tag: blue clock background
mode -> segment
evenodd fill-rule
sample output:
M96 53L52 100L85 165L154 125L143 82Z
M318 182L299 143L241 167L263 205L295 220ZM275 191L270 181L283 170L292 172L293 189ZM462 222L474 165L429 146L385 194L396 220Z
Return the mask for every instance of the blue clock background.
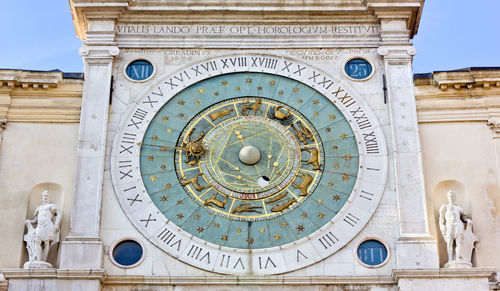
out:
M143 139L140 156L140 167L144 185L153 202L163 215L185 231L208 242L227 247L246 249L268 248L293 242L309 235L335 217L348 199L356 181L359 164L358 145L348 121L332 102L313 88L295 80L271 74L261 73L234 73L209 78L188 87L169 100L158 112L149 125ZM206 135L212 122L213 127L226 120L243 116L241 104L252 104L259 98L263 99L262 112L248 111L246 115L266 118L270 108L282 104L297 116L292 124L297 128L297 121L307 122L316 136L315 145L321 149L321 167L315 170L313 165L305 163L309 157L307 152L301 151L301 160L298 174L308 173L316 178L307 189L307 195L300 196L301 190L291 184L299 185L303 178L295 176L285 188L268 197L260 199L245 199L224 195L209 185L210 177L206 177L198 165L191 167L184 163L186 157L183 151L165 148L179 146L186 138L187 130L195 123L199 124L192 133L191 140L197 139L203 130ZM286 190L288 197L297 201L281 212L271 212L273 204L265 203L281 195ZM209 108L225 108L218 105L238 103L229 114L210 122L207 118L213 111ZM239 204L248 204L260 212L231 213ZM213 195L219 202L227 198L224 208L202 202ZM204 188L197 192L193 183L182 186L181 182L199 175L196 182ZM301 149L312 147L312 141L297 141ZM283 125L290 133L295 134L291 125Z

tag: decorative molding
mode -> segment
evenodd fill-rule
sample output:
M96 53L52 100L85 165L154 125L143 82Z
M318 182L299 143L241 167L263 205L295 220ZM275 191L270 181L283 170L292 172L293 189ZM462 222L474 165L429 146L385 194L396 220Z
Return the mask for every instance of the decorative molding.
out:
M41 88L46 89L50 87L58 87L62 83L63 79L62 72L40 72L17 70L0 70L0 87L17 88L15 87L30 88L38 89Z
M79 53L84 59L87 64L94 65L106 65L112 62L115 56L119 55L119 48L115 46L85 45L79 48Z
M464 278L490 278L493 273L495 272L495 268L442 268L438 269L392 269L392 276L397 283L401 279L439 279L448 278L453 279Z
M5 269L0 271L7 280L18 279L47 279L70 280L98 280L102 282L106 279L107 275L105 270L101 269L93 270L73 270L51 269Z
M387 46L383 45L385 46L380 46L377 50L378 54L382 56L385 61L392 65L404 64L408 64L416 53L416 48L410 45L396 46Z
M11 122L79 122L83 84L83 80L79 79L64 79L62 72L34 72L18 70L0 70L0 117L5 117ZM1 127L5 128L5 124Z
M166 285L183 285L181 286L193 285L275 285L287 286L294 285L348 285L352 284L359 285L395 285L394 279L390 277L376 276L371 277L367 276L344 276L285 276L281 275L267 276L227 276L213 275L211 276L108 276L104 281L104 285L139 285L143 286Z

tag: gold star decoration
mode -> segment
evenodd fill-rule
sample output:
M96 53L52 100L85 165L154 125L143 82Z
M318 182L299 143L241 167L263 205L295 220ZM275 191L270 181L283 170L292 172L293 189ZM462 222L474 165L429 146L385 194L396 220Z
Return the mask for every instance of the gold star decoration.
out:
M204 228L200 226L201 227L198 227L197 231L200 233L204 231Z
M237 233L241 233L242 232L241 228L237 228L236 231Z
M349 178L347 174L343 174L343 178L342 176L343 181L345 181L349 180Z
M227 86L228 82L225 80L221 82L221 85L226 86Z
M281 90L279 91L278 92L279 95L283 95L283 91Z
M272 237L276 240L278 240L282 237L278 234L277 234Z
M220 226L220 224L216 223L214 223L214 226L217 228L221 227Z
M300 99L296 101L298 102L297 103L301 104L302 102L303 104L303 100L301 99Z
M334 150L338 150L338 146L334 145L333 148Z
M201 95L201 93L205 93L207 91L205 89L201 88L199 89L198 90L198 91Z
M251 83L252 81L251 77L250 79L249 77L247 80L246 78L246 83Z
M321 213L319 213L317 214L318 218L323 219L321 218L325 217L325 214Z
M304 218L308 217L307 216L307 213L305 212L303 212L301 216Z
M178 200L177 203L177 205L182 205L183 204L183 200Z
M153 176L150 178L152 182L155 182L157 179L157 177L155 176Z
M167 184L166 185L167 189L170 189L172 185L169 183Z
M228 236L226 235L222 235L221 240L227 241L228 240Z
M184 217L182 213L178 213L177 216L178 219L182 219Z
M333 167L334 165L334 168L338 169L336 168L339 168L339 164L338 163L334 163Z
M181 119L182 118L186 116L182 113L178 113L180 114L178 115Z
M153 161L154 159L154 157L152 156L148 156L148 160Z
M237 91L241 90L240 89L239 85L238 87L235 87L236 92Z
M336 201L340 200L340 196L339 195L335 195L334 194L333 199Z
M322 205L323 201L322 199L318 199L317 201L320 205L321 203Z
M319 100L315 100L314 99L313 104L318 105L319 104Z
M281 222L279 223L281 227L286 227L287 226L287 222Z
M254 241L255 240L251 237L250 236L247 240L248 243L252 244Z
M352 158L353 157L349 154L345 154L347 155L344 157L346 160L351 160Z
M318 116L320 114L318 112L314 112L313 114L314 116Z
M333 182L328 182L328 186L332 187L333 186Z
M167 116L163 116L162 120L164 121L168 121L169 119L169 117Z
M336 117L336 116L332 114L333 115L329 115L330 120L331 119L335 119Z
M326 128L325 129L326 132L331 132L331 128L328 127Z
M260 87L259 85L257 88L258 91L261 91L262 89L261 85Z
M178 103L179 105L183 105L186 103L182 100L179 100Z
M153 140L155 141L159 139L158 138L157 136L153 136L152 139Z
M296 229L298 229L296 230L301 232L304 231L305 227L302 225L297 225Z
M200 104L200 102L201 101L197 100L194 102L196 105Z
M168 133L171 133L172 131L171 127L170 129L169 127L167 130Z
M167 169L166 168L166 166L164 164L159 167L163 170Z
M295 92L295 93L299 91L299 89L300 88L297 87L293 88L293 92Z
M162 202L166 202L167 201L167 197L166 196L162 196L161 199Z
M218 96L219 94L220 93L216 91L213 93L214 96Z
M339 136L343 139L345 139L347 136L347 134L343 133Z
M268 83L272 86L276 84L277 83L273 80Z
M260 231L262 233L266 232L265 231L265 228L260 228L259 232Z
M197 219L201 218L200 217L200 215L198 214L194 214L194 218Z

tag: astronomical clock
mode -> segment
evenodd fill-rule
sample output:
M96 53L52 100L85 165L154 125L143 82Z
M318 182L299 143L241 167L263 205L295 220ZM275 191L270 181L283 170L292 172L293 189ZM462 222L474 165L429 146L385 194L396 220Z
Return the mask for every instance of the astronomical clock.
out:
M114 189L123 210L134 225L146 238L170 256L204 270L226 274L277 274L299 269L331 256L355 237L368 221L376 209L384 188L387 169L386 148L381 128L365 102L335 76L296 60L279 56L250 54L221 56L190 64L179 70L160 77L144 92L137 96L125 115L114 139L111 166Z

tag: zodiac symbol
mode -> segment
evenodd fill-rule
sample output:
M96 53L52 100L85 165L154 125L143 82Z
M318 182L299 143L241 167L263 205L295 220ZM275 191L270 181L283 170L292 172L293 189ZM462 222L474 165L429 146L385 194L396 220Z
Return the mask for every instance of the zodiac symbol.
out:
M262 112L260 109L260 108L262 104L262 99L260 98L256 98L255 102L248 105L249 101L244 101L242 105L240 105L242 115L247 116L247 110L254 111L254 114L256 114L258 110L261 114Z
M271 211L274 212L280 212L289 207L294 203L297 202L295 198L288 198L284 203L280 204L277 205L271 208Z
M313 170L320 170L321 165L319 162L319 150L316 148L302 148L301 151L305 151L309 152L310 155L308 160L306 161L301 161L306 163L304 164L309 164L313 165Z
M313 179L309 174L301 173L300 173L296 176L302 178L302 182L299 184L294 183L296 182L292 182L291 186L295 188L301 190L300 196L306 196L307 194L307 190L308 186L312 183Z
M189 179L185 179L183 176L180 182L182 186L185 186L191 183L196 190L196 191L200 191L211 187L209 186L201 186L198 181L198 177L202 175L203 174L198 174L193 177Z
M297 123L296 123L300 130L296 129L292 123L291 127L292 129L299 140L299 141L305 143L303 144L308 144L307 140L309 139L312 143L314 141L314 137L311 131L304 126L303 125L299 120Z
M213 205L223 209L225 208L225 204L226 204L228 200L228 196L226 196L224 201L219 200L215 197L217 197L217 194L212 194L210 198L206 199L203 204L207 206L211 204L213 204Z
M228 109L223 109L209 115L210 119L213 121L217 120L216 119L224 117L230 114L233 110L234 109L230 108Z
M286 196L287 194L287 192L282 192L281 194L274 197L265 202L267 204L271 204L276 202L280 200Z
M251 204L249 203L240 203L232 212L232 214L244 212L253 212L260 213L262 212L255 210L262 207L255 206L251 206Z
M271 107L268 113L267 112L267 117L270 119L275 119L279 121L282 125L287 126L291 124L293 122L294 118L289 110L280 105L275 107Z
M183 142L180 147L174 147L162 145L158 145L144 144L142 142L136 143L140 146L145 146L158 147L162 149L162 151L165 149L171 149L185 151L186 157L185 163L186 163L190 166L196 166L201 156L205 153L205 149L203 144L201 140L204 136L204 132L201 133L195 141L191 141L191 136L195 129L193 128L187 135L187 142Z

